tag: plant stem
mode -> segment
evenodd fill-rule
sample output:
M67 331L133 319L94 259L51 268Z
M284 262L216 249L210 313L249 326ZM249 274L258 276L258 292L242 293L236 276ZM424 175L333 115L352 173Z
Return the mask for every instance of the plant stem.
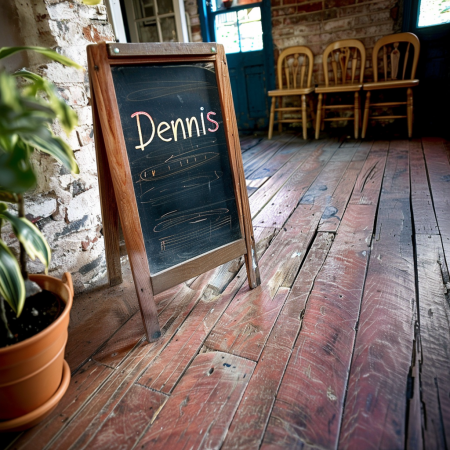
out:
M2 298L0 295L0 312L1 318L3 322L7 332L7 338L9 339L13 339L14 337L9 328L7 319L6 314L6 313L3 296Z
M26 252L24 246L20 243L19 242L20 248L20 254L19 261L23 278L26 280L28 279L27 265L26 256ZM25 217L24 202L23 195L18 195L18 216L21 218Z

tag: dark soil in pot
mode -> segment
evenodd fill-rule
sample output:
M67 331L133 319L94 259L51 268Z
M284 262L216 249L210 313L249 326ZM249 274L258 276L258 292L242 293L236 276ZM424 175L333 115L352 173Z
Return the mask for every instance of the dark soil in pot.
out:
M46 328L58 318L65 308L65 304L60 298L50 291L45 290L26 299L24 309L18 319L10 306L5 302L6 315L9 327L14 337L13 339L8 339L3 323L0 320L0 348L5 347L20 342L33 336Z

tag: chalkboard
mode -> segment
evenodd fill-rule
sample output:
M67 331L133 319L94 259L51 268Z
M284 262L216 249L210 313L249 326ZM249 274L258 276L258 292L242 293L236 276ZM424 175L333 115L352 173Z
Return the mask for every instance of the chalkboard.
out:
M161 336L154 296L159 293L240 256L244 256L249 286L253 289L260 284L257 257L227 65L223 46L214 43L112 44L100 43L87 47L96 151L107 267L110 286L122 283L119 216L148 342L154 341Z
M112 67L112 74L143 235L151 274L156 273L242 238L238 215L215 71L213 63L195 63L188 65L179 63L171 65L159 65Z

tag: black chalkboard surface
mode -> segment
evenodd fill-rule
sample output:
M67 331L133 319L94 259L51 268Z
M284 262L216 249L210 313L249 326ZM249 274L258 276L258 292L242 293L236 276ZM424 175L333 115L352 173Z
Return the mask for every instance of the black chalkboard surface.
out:
M128 66L111 68L120 116L150 271L154 274L214 249L242 238L238 215L215 71L213 63L193 63L188 65L181 63L168 65Z
M261 284L257 256L225 51L222 45L213 43L151 43L125 44L104 42L87 46L96 154L108 279L111 286L122 283L121 257L125 249L120 245L121 225L147 339L150 343L162 336L154 296L239 257L244 257L249 287L253 289Z

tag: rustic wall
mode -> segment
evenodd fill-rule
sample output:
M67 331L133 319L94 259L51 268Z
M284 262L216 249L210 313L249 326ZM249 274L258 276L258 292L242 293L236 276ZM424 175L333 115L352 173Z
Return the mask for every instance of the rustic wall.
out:
M198 11L198 5L197 0L185 0L184 5L185 3L185 10L189 16L190 21L192 38L192 42L202 42L202 37L201 32L200 21Z
M73 274L75 288L78 292L90 287L105 275L105 265L95 153L93 139L91 109L88 102L89 90L87 72L64 67L59 64L44 60L39 56L28 53L29 68L45 76L57 85L61 95L78 113L79 125L69 137L55 125L55 131L68 141L74 151L81 173L74 177L63 167L45 154L36 153L34 164L38 167L39 177L36 189L26 197L26 211L29 217L44 233L52 250L51 275L59 276L66 270ZM105 5L86 6L75 0L8 0L20 27L22 44L51 47L86 67L86 45L93 42L114 39L111 27L107 21ZM38 262L30 262L30 272L42 272L42 265Z
M312 1L296 0L271 0L272 8L272 29L275 51L275 62L281 50L294 45L306 45L315 53L314 83L319 84L324 82L321 54L327 45L335 40L355 38L363 42L367 51L367 62L365 75L369 80L371 76L370 64L373 46L378 39L386 35L400 30L399 15L400 0L316 0Z

